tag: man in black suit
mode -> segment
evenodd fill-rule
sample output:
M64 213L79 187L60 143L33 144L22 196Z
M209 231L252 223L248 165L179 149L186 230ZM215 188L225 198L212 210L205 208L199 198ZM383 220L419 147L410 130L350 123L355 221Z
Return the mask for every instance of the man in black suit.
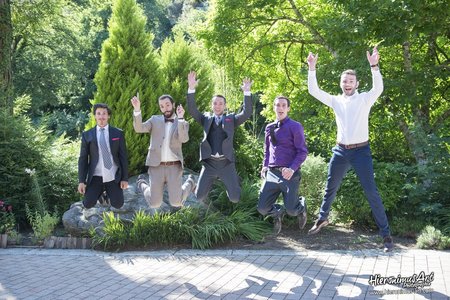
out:
M202 162L202 167L199 178L196 191L196 196L199 201L204 202L210 190L215 179L221 179L226 187L227 195L231 202L236 203L240 200L241 189L238 176L235 165L235 156L233 146L233 140L235 128L244 123L252 115L252 109L251 94L250 90L252 83L250 79L245 78L241 87L244 93L244 102L243 111L238 114L225 114L226 100L224 96L220 95L213 96L211 104L212 109L212 113L200 113L195 102L195 88L198 83L195 72L190 72L188 76L188 82L189 88L187 98L187 107L188 111L196 121L202 125L204 132L204 137L200 146L200 159Z
M79 193L84 195L83 204L85 208L90 208L94 206L101 195L105 191L113 207L118 208L122 207L124 200L123 189L128 188L128 160L125 139L123 131L108 124L111 114L111 109L105 104L99 103L94 105L93 112L97 125L93 128L82 133L81 149L78 164L79 183L78 188Z

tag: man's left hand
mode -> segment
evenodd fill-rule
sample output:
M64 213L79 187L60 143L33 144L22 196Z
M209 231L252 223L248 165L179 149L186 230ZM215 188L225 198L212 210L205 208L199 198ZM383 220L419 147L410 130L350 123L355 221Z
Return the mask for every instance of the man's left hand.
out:
M287 180L290 180L294 173L294 172L295 171L290 168L283 168L282 173L282 177Z
M128 187L128 182L126 181L121 181L120 184L121 189L127 189Z
M178 118L184 118L185 111L181 104L177 106L176 113Z

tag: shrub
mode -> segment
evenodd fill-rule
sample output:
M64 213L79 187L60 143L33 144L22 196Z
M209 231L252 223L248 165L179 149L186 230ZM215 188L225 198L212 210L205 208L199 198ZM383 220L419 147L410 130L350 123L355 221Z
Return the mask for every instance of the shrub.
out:
M301 168L301 172L300 195L304 196L306 200L308 207L308 213L311 215L317 215L323 198L327 177L327 164L324 159L320 156L316 156L312 154L309 154L306 160L303 164Z
M104 222L105 225L102 231L93 229L91 231L94 247L101 247L105 250L117 250L124 249L128 243L136 247L148 246L152 244L165 246L169 245L190 243L192 247L202 249L209 248L219 243L223 243L231 241L240 236L243 236L253 241L259 241L263 240L264 236L271 231L267 223L254 217L248 212L238 211L234 212L231 216L227 216L218 211L205 211L200 208L187 207L181 209L175 213L156 213L151 216L146 214L142 211L137 212L130 224L124 222L117 217L111 212L103 214Z
M111 249L119 249L123 248L126 244L128 239L128 233L126 228L122 220L117 216L116 218L113 212L103 212L103 218L104 224L103 231L99 233L94 230L91 231L92 237L92 246L95 247L99 246L103 246L104 250Z
M25 204L32 198L32 193L30 188L31 182L31 178L23 171L27 168L32 169L42 169L44 165L42 154L45 148L46 138L45 133L40 129L34 129L29 119L21 117L14 117L6 113L5 110L0 113L0 162L0 175L0 199L8 199L10 205L14 206L15 216L19 224L26 223L27 221L25 209Z
M56 207L58 211L64 211L68 209L72 203L79 201L80 196L77 192L78 178L78 157L80 149L80 145L79 141L72 141L62 136L53 140L50 146L42 153L44 165L39 175L43 194L49 207Z
M0 200L0 234L3 234L8 233L14 230L16 224L14 215L12 209L12 205L10 205L6 203L2 200Z
M439 249L441 250L450 248L450 237L443 235L440 230L439 230L434 227L429 225L424 228L417 240L417 246L422 249Z
M42 213L38 211L34 211L32 212L26 204L26 209L28 220L32 227L35 240L39 243L43 241L47 237L51 236L52 233L59 221L59 218L56 212L50 214L47 210Z
M423 220L419 218L415 218L406 214L407 215L401 216L394 216L390 224L392 234L401 236L405 237L416 238L420 232L426 225Z
M344 179L333 206L336 213L336 218L338 222L349 223L354 222L357 224L374 226L374 222L371 216L371 209L368 202L361 185L354 171L352 169ZM400 202L405 198L403 190L407 175L404 164L398 163L382 163L374 162L375 180L386 211L389 213L395 211Z

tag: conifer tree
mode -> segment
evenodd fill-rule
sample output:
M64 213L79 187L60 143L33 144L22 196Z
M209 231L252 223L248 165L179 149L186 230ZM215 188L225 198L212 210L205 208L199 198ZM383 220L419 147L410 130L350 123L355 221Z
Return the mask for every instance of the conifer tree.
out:
M211 64L207 57L207 54L194 44L186 41L181 34L177 34L173 40L169 38L164 41L160 52L161 86L164 92L171 95L178 104L182 104L186 111L186 95L188 86L187 77L189 71L194 70L200 80L199 85L196 89L196 102L200 111L210 111L211 107L210 103L214 92L214 85L211 72ZM183 145L183 151L186 167L199 171L201 166L199 162L199 145L203 135L203 130L199 124L186 112L186 118L190 124L189 135L189 142Z
M97 87L92 104L99 103L106 103L112 108L112 115L109 123L124 130L128 152L130 175L136 174L145 170L145 159L149 143L149 135L135 133L133 127L133 111L130 100L138 91L142 103L141 107L143 118L149 118L152 114L159 113L159 108L157 100L160 94L159 85L159 72L155 54L152 44L153 36L145 31L146 19L142 10L135 0L115 0L113 4L113 10L109 25L109 36L102 45L101 60L94 81ZM95 120L91 117L90 127L95 126Z

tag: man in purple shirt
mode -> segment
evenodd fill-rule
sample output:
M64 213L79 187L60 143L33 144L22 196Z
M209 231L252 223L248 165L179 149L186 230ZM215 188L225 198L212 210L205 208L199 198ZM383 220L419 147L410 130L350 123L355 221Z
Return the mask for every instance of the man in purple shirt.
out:
M290 110L290 101L287 97L279 96L274 99L274 110L276 114L276 121L267 125L265 132L265 153L261 175L265 180L261 188L258 205L258 211L263 215L268 215L273 217L274 221L274 233L277 234L281 231L283 217L286 211L288 215L297 216L300 229L303 229L306 223L307 215L306 203L304 197L299 197L298 192L301 178L300 167L305 160L308 152L306 146L303 127L300 123L293 120L288 117L288 113ZM281 192L283 194L284 206L275 203Z

